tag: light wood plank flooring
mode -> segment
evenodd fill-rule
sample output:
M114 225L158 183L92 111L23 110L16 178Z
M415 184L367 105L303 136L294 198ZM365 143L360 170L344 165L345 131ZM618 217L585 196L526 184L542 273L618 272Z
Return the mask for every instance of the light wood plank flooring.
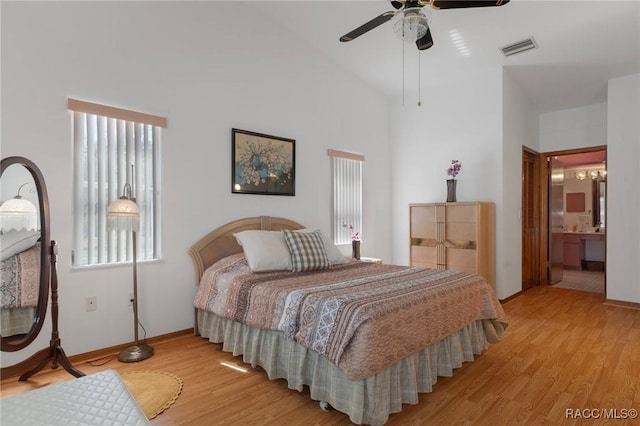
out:
M482 425L535 424L546 425L605 424L626 425L637 424L637 420L574 420L565 418L566 409L640 409L640 310L603 305L602 294L549 287L533 288L504 305L510 324L503 341L490 347L485 353L456 371L453 378L440 378L432 393L421 395L419 405L405 405L401 413L392 415L387 425ZM191 335L182 335L153 345L157 354L141 363L125 364L112 360L100 368L77 362L77 367L88 374L107 369L115 369L120 372L139 370L164 370L180 376L184 381L183 393L173 407L152 421L156 425L349 425L347 416L337 412L325 413L320 410L317 402L311 401L307 390L301 393L288 389L284 380L268 381L264 372L246 367L241 360L221 351L220 346ZM71 378L65 371L49 371L37 374L28 384L9 379L2 382L2 397ZM224 366L223 362L248 369L243 373Z

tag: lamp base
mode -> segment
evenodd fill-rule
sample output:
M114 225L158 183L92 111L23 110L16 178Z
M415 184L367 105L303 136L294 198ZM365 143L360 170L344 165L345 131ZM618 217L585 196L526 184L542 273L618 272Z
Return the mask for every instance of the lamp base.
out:
M136 345L128 347L121 351L118 356L119 361L124 362L136 362L144 360L150 358L154 353L154 348L148 345L143 344L141 345Z

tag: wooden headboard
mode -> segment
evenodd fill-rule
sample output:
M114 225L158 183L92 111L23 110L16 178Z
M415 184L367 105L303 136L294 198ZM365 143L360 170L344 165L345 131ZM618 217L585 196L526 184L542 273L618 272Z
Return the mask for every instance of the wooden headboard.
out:
M237 242L233 234L245 230L264 230L277 231L285 229L293 230L304 228L301 224L287 219L267 216L259 216L261 217L246 218L233 221L222 226L212 231L190 247L189 253L194 263L196 274L196 282L198 286L201 278L206 269L219 260L230 255L242 252L242 248Z

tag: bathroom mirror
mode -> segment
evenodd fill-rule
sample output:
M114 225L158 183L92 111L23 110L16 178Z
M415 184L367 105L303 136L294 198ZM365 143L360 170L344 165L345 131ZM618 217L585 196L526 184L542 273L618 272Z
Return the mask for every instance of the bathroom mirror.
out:
M593 193L593 204L592 208L593 214L593 227L606 227L606 178L599 177L594 179L592 183Z
M8 352L18 351L29 345L38 336L44 321L48 302L50 269L49 224L49 208L47 192L44 180L40 171L34 163L24 157L9 157L1 160L0 185L0 245L2 256L1 277L0 336L1 350Z

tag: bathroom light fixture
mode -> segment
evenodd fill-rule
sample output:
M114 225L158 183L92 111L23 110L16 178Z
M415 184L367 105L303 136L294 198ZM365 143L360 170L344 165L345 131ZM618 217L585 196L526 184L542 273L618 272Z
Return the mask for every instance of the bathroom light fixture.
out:
M598 177L602 178L606 178L607 173L606 169L587 169L583 170L576 170L574 174L575 178L579 180L584 180L587 178L594 180L598 178Z

